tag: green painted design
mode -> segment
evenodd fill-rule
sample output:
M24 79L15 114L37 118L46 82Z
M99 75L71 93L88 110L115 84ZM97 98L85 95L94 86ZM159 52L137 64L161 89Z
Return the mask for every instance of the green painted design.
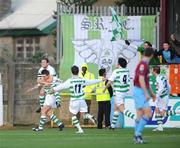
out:
M155 25L154 24L155 16L142 16L141 19L141 39L143 39L151 42L152 44L154 40L154 38L153 40L154 34L154 29Z
M72 43L72 39L74 36L74 19L73 15L62 15L61 18L62 25L61 30L62 28L63 42L63 58L61 59L60 66L60 78L64 80L70 77L71 77L71 73L70 69L74 62L74 48Z

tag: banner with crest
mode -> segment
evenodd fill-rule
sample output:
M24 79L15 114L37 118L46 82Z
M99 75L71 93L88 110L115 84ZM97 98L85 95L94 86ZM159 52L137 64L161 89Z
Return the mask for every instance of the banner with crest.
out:
M74 64L80 67L82 63L88 63L89 69L97 78L99 68L106 68L109 76L114 68L117 62L118 57L124 57L128 62L128 67L131 72L131 79L134 75L135 68L140 58L140 56L137 50L137 47L143 44L144 41L149 41L153 44L154 43L155 29L155 16L133 16L121 17L117 16L114 10L112 8L112 16L98 16L76 15L61 15L61 27L63 43L63 56L61 60L60 67L60 78L65 80L71 76L70 67Z

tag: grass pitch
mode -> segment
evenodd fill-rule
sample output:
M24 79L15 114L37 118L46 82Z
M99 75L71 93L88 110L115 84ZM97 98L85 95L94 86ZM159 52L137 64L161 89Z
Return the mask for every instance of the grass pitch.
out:
M66 128L61 132L56 128L50 128L46 129L42 132L32 132L31 128L23 127L16 127L12 129L0 129L0 148L141 148L180 148L180 129L178 128L171 129L167 129L163 132L152 132L152 129L148 128L144 130L144 139L149 143L140 145L138 144L134 144L132 140L133 134L133 129L118 129L114 131L107 129L97 129L93 128L89 129L89 128L84 129L85 133L83 134L76 134L74 128Z

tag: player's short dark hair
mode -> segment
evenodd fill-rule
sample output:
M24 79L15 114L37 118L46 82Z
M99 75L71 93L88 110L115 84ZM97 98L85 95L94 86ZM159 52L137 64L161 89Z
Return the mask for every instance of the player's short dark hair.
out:
M153 68L153 72L157 72L155 73L160 74L160 70L161 72L160 66L154 66Z
M48 64L49 63L49 59L45 57L41 60L45 60Z
M150 47L152 47L152 45L149 41L145 41L144 44L146 44Z
M119 58L118 59L118 63L122 68L126 68L127 64L127 63L126 59L125 59L121 57Z
M49 71L45 69L43 70L42 70L41 74L44 75L49 75Z
M166 44L171 45L169 41L164 41L163 44Z
M149 57L153 55L154 53L154 49L152 48L146 48L144 52L144 56Z
M79 70L78 66L74 65L71 67L71 71L73 75L78 75L79 71Z
M102 68L100 69L99 70L99 76L103 76L104 74L105 72L106 74L106 69Z

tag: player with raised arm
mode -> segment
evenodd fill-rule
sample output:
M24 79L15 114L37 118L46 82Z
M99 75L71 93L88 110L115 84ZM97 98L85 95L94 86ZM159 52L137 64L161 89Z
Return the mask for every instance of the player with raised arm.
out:
M168 110L169 95L170 91L170 87L167 79L165 75L160 74L161 68L160 70L160 66L157 66L153 67L153 74L156 78L156 106L155 113L156 113L155 117L157 121L158 127L152 130L155 131L163 131L163 126L162 128L163 122L163 118L166 116L172 116L176 114L177 113L173 110Z
M135 114L134 114L130 111L124 107L124 98L127 97L127 94L130 88L130 73L128 69L126 68L127 66L127 61L123 58L119 58L118 60L117 69L115 69L110 77L108 82L104 90L104 91L113 83L114 94L115 98L115 104L114 113L110 129L114 129L120 112L124 113L125 116L132 118L130 119L135 119Z
M84 132L82 128L81 127L76 115L79 111L82 114L84 119L88 119L92 121L95 125L96 124L96 120L94 116L87 113L87 105L85 101L85 98L83 88L86 86L101 82L103 80L88 80L81 78L78 76L79 70L80 69L76 66L72 66L71 69L72 74L72 78L70 78L62 84L59 85L53 88L52 90L56 92L65 89L69 89L70 91L70 99L69 110L71 114L72 118L72 124L79 130L75 133L82 133Z
M57 92L55 93L50 94L51 87L54 87L53 83L52 85L53 80L53 76L50 75L48 70L44 69L46 70L42 70L41 75L43 76L38 81L39 84L43 85L43 87L45 94L45 100L42 107L41 111L41 115L39 123L39 126L36 128L31 129L34 131L43 131L44 127L44 125L46 122L47 115L49 117L51 121L55 122L59 128L60 131L62 131L64 127L64 124L53 114L52 109L55 108L60 107L60 98L55 96Z

